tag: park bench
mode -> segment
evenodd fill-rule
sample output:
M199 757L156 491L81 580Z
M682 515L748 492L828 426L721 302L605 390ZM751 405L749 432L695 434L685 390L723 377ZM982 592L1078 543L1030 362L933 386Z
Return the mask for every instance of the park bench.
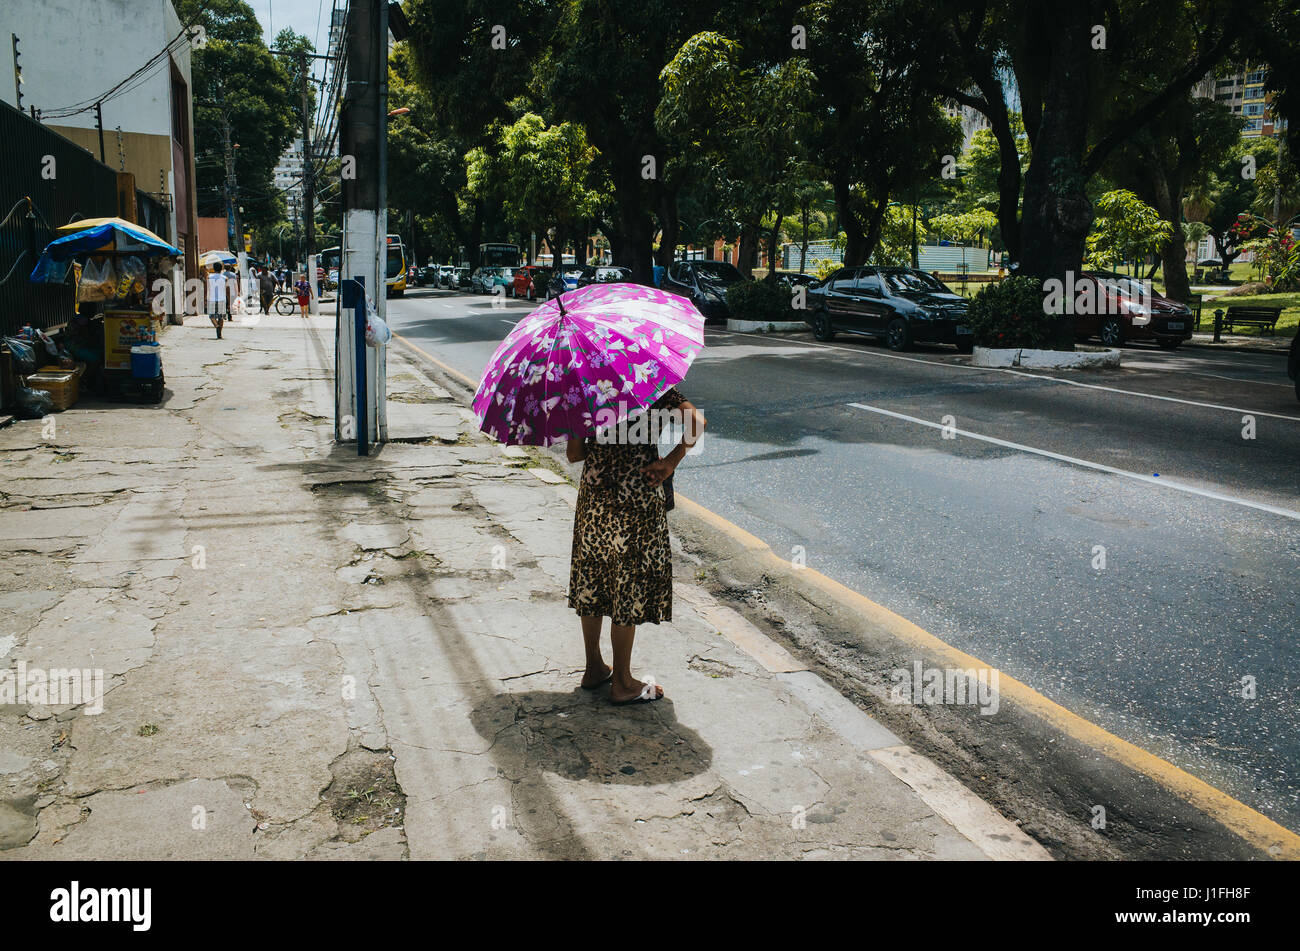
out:
M1203 302L1203 294L1190 293L1188 296L1187 305L1193 316L1193 326L1195 330L1199 331L1200 327Z
M1254 325L1268 330L1271 336L1274 332L1275 325L1281 314L1282 307L1240 306L1229 306L1222 322L1222 327L1231 333L1235 324Z

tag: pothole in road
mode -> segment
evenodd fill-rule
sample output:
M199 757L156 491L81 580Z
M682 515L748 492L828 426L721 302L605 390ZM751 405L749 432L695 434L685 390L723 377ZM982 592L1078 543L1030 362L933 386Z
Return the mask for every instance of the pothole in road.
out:
M340 838L353 843L371 833L387 827L401 827L404 822L406 798L396 779L393 760L388 749L376 751L356 749L344 754L331 764L332 781L321 796L323 801L338 824Z

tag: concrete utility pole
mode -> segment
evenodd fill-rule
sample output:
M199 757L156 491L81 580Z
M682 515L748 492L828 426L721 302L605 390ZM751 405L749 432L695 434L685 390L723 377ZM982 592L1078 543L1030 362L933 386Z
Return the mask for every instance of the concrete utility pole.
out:
M21 54L19 48L20 38L15 34L11 33L11 38L13 61L14 77L17 109L22 112L22 78L20 62L20 58Z
M102 109L102 102L96 102L95 106L100 158L101 163L105 163L105 148Z
M228 250L238 253L243 250L242 223L238 210L238 191L229 118L223 105L220 110L223 139L223 150L225 169L225 183L224 187L227 216L228 240Z
M314 315L319 312L318 300L319 292L316 269L316 248L314 223L315 205L314 169L311 134L312 116L309 103L309 90L310 76L306 52L300 52L298 57L300 69L301 96L302 100L304 205L303 210L304 231L306 240L306 250L307 274L311 289L309 312Z
M357 290L353 278L363 279L365 295L374 299L381 317L386 311L385 288L387 245L385 158L388 40L388 0L353 0L348 9L347 50L347 82L340 121L342 192L344 213L336 346L336 441L353 441L364 431L367 441L386 440L385 381L384 350L366 347L348 306Z

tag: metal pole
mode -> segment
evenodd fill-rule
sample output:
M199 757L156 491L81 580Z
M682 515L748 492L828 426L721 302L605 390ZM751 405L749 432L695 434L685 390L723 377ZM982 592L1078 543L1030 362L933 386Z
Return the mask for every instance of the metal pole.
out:
M365 274L358 274L354 278L358 285L354 307L356 417L357 447L359 456L368 456L368 414L367 401L365 328L366 312Z

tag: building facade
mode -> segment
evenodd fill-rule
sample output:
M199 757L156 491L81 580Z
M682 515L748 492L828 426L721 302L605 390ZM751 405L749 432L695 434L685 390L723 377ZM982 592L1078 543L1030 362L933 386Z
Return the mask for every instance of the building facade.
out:
M1250 64L1239 70L1222 76L1208 75L1195 86L1192 94L1201 98L1213 99L1228 108L1243 119L1242 137L1247 138L1276 136L1284 126L1275 119L1271 106L1271 96L1265 92L1266 67L1262 64Z
M5 0L0 5L0 35L12 34L18 39L22 82L17 90L13 82L0 83L0 99L21 109L118 172L122 196L144 192L164 207L165 222L141 220L185 251L186 273L193 277L197 268L196 208L190 40L170 0ZM118 208L120 216L134 221L145 217L135 202L124 197Z

